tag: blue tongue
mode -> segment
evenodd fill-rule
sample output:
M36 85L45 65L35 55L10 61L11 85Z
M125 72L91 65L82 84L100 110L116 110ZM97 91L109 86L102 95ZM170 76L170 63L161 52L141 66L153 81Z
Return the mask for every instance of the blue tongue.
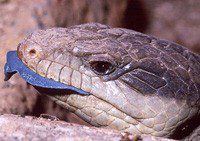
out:
M75 87L64 84L47 78L43 77L31 70L18 58L17 53L16 51L9 51L7 54L7 61L4 67L5 81L9 80L12 76L13 74L18 73L25 81L34 86L38 87L51 89L66 90L71 90L79 93L80 94L84 95L88 95L90 94L82 90Z

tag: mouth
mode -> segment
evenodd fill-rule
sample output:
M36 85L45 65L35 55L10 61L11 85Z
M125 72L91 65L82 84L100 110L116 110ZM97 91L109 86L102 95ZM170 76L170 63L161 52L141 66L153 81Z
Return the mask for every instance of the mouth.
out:
M21 60L18 56L16 51L9 51L7 54L7 61L4 67L5 81L9 80L13 75L17 73L28 83L33 86L36 90L42 94L47 94L48 98L49 97L56 102L71 111L80 116L86 121L96 126L108 126L122 130L127 127L127 131L132 130L132 129L134 125L128 125L131 124L138 124L138 122L119 110L114 107L110 104L81 89L56 81L52 79L47 78L43 77L27 67ZM119 115L123 115L124 119L126 116L127 120L128 121L123 121ZM135 128L135 132L140 133ZM63 99L67 100L66 101L65 103ZM56 95L52 95L52 93L54 94Z
M4 67L4 69L5 81L9 80L15 73L18 73L26 82L35 87L42 89L50 89L60 91L68 90L69 91L73 91L81 95L90 95L89 93L85 91L69 85L43 77L33 71L26 66L19 58L16 51L9 51L7 54L7 61Z

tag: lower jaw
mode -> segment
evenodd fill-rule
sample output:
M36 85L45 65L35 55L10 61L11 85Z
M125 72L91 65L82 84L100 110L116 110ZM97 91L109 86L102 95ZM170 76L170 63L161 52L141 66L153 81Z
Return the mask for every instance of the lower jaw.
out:
M88 96L83 96L76 94L71 94L69 95L46 95L49 97L59 105L72 112L90 124L97 127L101 127L115 129L122 132L129 132L129 133L141 135L142 134L147 134L155 136L169 137L171 133L164 131L160 131L158 132L142 124L138 121L129 116L117 109L115 107L108 103L92 95Z

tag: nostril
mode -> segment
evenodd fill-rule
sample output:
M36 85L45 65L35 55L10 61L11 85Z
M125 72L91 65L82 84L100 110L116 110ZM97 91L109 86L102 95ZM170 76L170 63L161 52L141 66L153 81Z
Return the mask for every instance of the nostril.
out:
M31 56L35 56L36 52L36 50L35 49L31 49L29 52L29 53Z

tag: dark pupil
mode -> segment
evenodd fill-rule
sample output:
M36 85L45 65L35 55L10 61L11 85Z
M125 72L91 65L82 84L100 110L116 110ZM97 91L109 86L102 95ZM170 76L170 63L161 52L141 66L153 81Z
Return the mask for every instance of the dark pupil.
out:
M110 64L112 63L100 61L95 61L97 62L93 62L91 65L93 69L97 72L101 74L105 74L108 73L112 65Z

